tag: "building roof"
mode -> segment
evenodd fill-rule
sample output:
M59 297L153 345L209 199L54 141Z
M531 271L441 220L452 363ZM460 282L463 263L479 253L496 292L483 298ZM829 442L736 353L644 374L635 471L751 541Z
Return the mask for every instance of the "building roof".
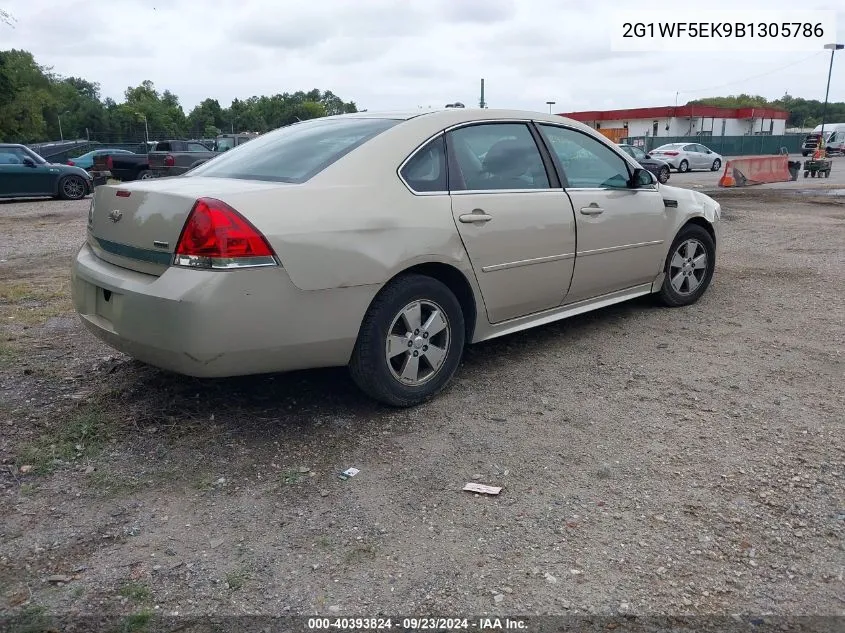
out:
M588 111L563 113L559 115L583 122L627 120L678 118L709 118L746 119L758 118L787 120L789 112L775 108L727 108L703 105L685 105L683 106L671 106L614 110L600 111Z

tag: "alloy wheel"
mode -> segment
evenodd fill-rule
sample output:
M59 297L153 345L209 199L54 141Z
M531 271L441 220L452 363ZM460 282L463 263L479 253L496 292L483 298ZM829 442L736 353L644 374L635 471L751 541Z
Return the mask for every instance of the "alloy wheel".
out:
M419 386L433 378L442 367L448 354L451 341L451 331L449 322L443 309L432 301L421 300L411 302L402 309L393 320L388 331L385 349L386 360L393 378L406 386Z
M672 287L678 294L686 296L695 292L701 284L706 276L708 263L707 252L703 244L696 239L688 239L680 244L676 249L670 262L669 276Z

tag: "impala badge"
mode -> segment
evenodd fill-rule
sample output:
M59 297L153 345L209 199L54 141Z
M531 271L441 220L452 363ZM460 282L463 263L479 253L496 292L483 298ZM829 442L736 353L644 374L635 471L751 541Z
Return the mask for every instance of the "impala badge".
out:
M109 217L113 223L116 223L122 219L123 215L121 211L117 209L115 209L109 213Z

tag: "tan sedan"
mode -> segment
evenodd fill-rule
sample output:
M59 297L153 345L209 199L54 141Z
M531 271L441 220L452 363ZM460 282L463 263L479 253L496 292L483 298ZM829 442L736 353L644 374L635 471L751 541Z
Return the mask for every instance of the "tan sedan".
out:
M355 382L369 395L390 405L413 406L442 390L457 371L466 344L494 338L651 293L671 307L695 303L708 287L714 271L720 204L698 192L662 185L606 139L580 123L554 116L516 111L447 109L407 115L364 113L311 120L271 132L215 158L184 176L98 187L89 212L87 238L73 265L73 300L84 324L109 345L151 365L193 376L218 377L347 365Z

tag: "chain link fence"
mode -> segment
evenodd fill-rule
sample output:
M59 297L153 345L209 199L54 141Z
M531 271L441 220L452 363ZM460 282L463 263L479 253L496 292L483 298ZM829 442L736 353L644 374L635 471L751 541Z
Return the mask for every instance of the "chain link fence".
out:
M800 153L804 135L764 135L752 136L697 136L653 137L643 136L622 138L621 142L639 146L647 152L663 145L674 143L695 143L703 145L720 155L729 156L769 155L783 153Z

